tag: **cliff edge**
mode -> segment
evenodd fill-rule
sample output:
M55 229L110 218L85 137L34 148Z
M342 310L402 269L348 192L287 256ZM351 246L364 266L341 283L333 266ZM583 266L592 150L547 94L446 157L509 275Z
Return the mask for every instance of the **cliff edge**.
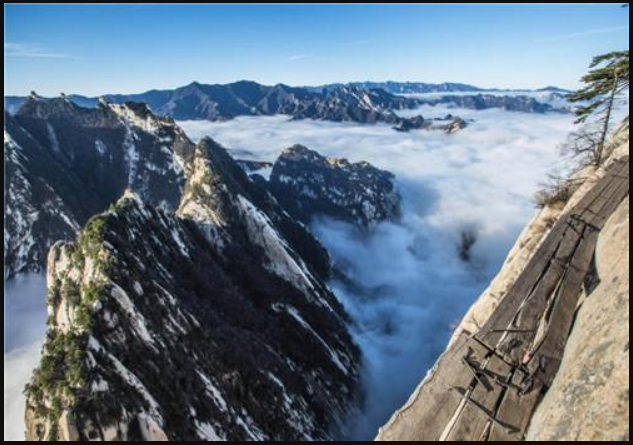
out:
M629 384L628 379L629 345L628 303L629 287L629 231L628 165L617 174L612 173L614 165L628 158L628 117L613 136L609 159L601 168L588 168L575 175L575 190L568 200L548 203L525 229L497 277L472 307L456 330L447 350L404 406L379 433L377 441L424 440L490 440L494 437L512 440L629 440ZM515 298L528 269L538 263L547 247L564 227L571 225L580 204L614 191L604 185L606 175L621 175L627 173L621 180L625 191L615 195L618 202L611 202L608 217L601 221L594 242L585 257L591 258L587 274L583 273L572 305L568 310L571 329L561 346L562 359L556 363L538 363L531 368L531 354L516 357L516 349L523 351L519 342L528 334L506 327L514 324L502 324L503 334L491 328L491 320L498 317L511 298ZM548 319L558 304L555 298L575 265L573 254L562 281L545 280L554 270L564 244L562 240L552 262L518 310L528 314L541 287L547 288L536 302L544 304L543 315L533 317L534 330L533 339L522 346L533 352L544 334L542 329L553 329ZM557 371L541 381L539 374L551 366ZM524 321L520 311L513 321L517 326ZM583 227L584 239L594 229ZM500 342L490 343L486 337L487 333ZM503 342L504 337L512 337L512 342Z

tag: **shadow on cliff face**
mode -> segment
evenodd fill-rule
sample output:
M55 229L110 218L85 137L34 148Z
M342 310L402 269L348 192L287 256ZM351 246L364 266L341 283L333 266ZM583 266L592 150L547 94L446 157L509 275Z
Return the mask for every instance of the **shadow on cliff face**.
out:
M45 304L46 292L45 276L37 275L29 275L4 284L4 291L4 407L4 441L24 441L24 406L25 400L23 391L39 361L40 348L43 342L46 328L46 308Z

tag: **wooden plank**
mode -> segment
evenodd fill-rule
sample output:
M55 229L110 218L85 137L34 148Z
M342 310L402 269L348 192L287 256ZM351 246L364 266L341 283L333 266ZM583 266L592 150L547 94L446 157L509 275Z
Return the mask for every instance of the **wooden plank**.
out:
M542 380L545 385L551 385L561 363L565 348L573 323L583 283L595 252L599 233L590 231L582 241L577 253L574 257L570 268L561 286L560 291L552 308L552 312L549 318L547 331L541 344L537 345L532 357L528 364L528 368L531 374Z
M583 220L587 221L590 225L599 226L596 228L601 228L598 224L599 222L604 221L605 212L609 202L625 184L626 179L619 178L609 174L606 179L610 179L609 185L604 191L599 199L586 209L581 216Z
M605 202L620 188L620 182L625 181L628 183L629 171L629 162L616 162L610 167L605 176L600 182L599 186L594 187L599 198L595 199L587 198L592 201L589 203L582 203L571 213L578 214L583 219L592 225L596 225L596 220L600 220L599 215L604 208ZM589 193L593 194L594 190Z
M507 327L517 332L502 336L503 344L499 349L504 353L509 354L510 359L515 362L520 362L525 351L521 348L528 344L534 337L536 330L536 323L541 319L549 298L557 283L557 273L562 271L550 268L538 284L533 294L528 297L517 310L518 314L512 324ZM614 178L614 173L610 171L595 188L602 190L599 197L591 199L596 212L605 210L610 211L619 205L610 204L614 192L616 203L628 193L628 180L624 180L627 186L620 185L621 179ZM567 262L575 252L579 242L580 236L584 229L582 221L571 220L572 227L576 232L567 231L556 253L557 260L563 263ZM614 170L618 170L618 165ZM492 340L488 336L488 341Z
M493 332L501 330L535 330L535 324L516 323L520 312L525 309L541 313L545 308L547 299L560 279L562 272L559 266L552 266L552 259L556 258L562 262L566 262L573 253L582 233L583 223L566 218L559 220L561 228L551 233L546 240L543 253L551 256L539 255L532 260L539 264L530 264L518 279L516 285L512 287L510 291L480 332L478 337L490 345L498 345L504 339L509 339L503 343L507 347L501 350L506 353L515 348L508 348L508 346L520 346L515 342L511 341L511 337L529 337L528 333L512 335L502 332ZM526 302L534 296L534 305L530 308L526 308ZM517 358L508 357L516 362ZM562 231L562 237L557 237ZM541 280L545 280L540 286ZM527 320L528 316L522 319Z
M383 436L383 440L393 440L396 436L399 440L414 441L438 441L458 409L462 406L462 397L451 388L459 388L466 390L474 385L474 379L471 373L462 363L462 358L470 354L472 361L483 362L488 354L487 350L468 336L464 334L458 338L438 362L437 369L420 388L414 399L409 402L396 416L389 425L389 435ZM417 403L418 400L424 400L424 403Z
M622 166L619 164L615 164L606 172L604 177L599 179L596 183L580 201L576 205L571 211L569 215L575 215L580 216L596 202L602 196L604 191L609 185L615 173L617 175L621 170Z
M475 337L495 349L503 334L498 330L508 328L518 311L521 305L533 290L537 279L544 273L560 244L560 240L570 228L569 219L565 217L558 221L527 265L524 271L517 279L508 292L501 300L500 304Z
M618 181L618 188L612 192L605 204L599 211L597 215L592 215L589 219L590 223L598 229L602 229L610 217L629 194L629 180L620 178Z
M629 187L627 183L626 185L621 185L621 189L616 192L611 198L609 202L605 201L605 209L598 214L594 215L590 215L587 219L587 221L594 230L598 231L602 230L614 211L629 194Z
M557 262L564 264L569 262L575 253L582 237L585 232L587 225L581 221L571 220L569 223L572 230L568 231L560 242L560 244L555 254L555 258Z
M494 417L496 409L502 396L504 391L504 387L500 385L490 377L482 374L481 378L487 381L488 385L477 382L470 396L474 403L469 403L465 405L463 410L452 430L446 439L449 441L479 441L489 429L491 422L491 417ZM512 374L512 368L498 357L493 355L488 359L484 365L485 369L490 373L496 375L505 381L509 380Z
M517 365L521 363L533 338L535 337L539 321L546 310L548 301L560 282L565 269L561 263L557 262L552 262L545 275L539 282L535 290L530 297L526 300L517 317L511 326L516 332L508 333L499 344L499 350L510 358L513 363Z
M581 214L593 205L596 201L600 199L605 189L609 186L611 179L607 173L603 178L598 179L596 183L580 201L575 206L570 213L573 214Z
M540 345L535 346L536 351L528 366L531 372L543 381L544 385L550 385L559 369L566 344L572 326L583 284L595 253L599 232L589 229L586 233L576 254L572 260L570 269L564 280L549 317L547 331ZM612 181L609 191L604 191L608 195L599 208L594 209L600 213L594 216L591 222L596 223L595 217L600 216L600 229L629 193L629 181L622 176ZM622 171L628 175L628 162L621 165ZM618 173L614 172L609 173L611 176Z
M538 379L526 393L512 387L507 389L496 414L496 418L507 427L503 429L497 425L493 425L487 441L523 441L533 414L537 406L541 399L543 391L543 385ZM512 381L514 386L523 386L526 377L522 372L517 370L513 377Z
M482 329L473 339L463 334L439 361L437 369L419 390L415 397L390 423L390 434L395 431L399 440L505 440L512 441L523 440L533 413L546 387L550 385L559 368L572 324L583 283L595 252L600 229L629 192L628 157L625 162L615 163L607 173L578 204L570 214L562 217L554 226L516 281ZM521 364L528 359L527 373L511 365ZM541 323L548 323L541 330L536 331ZM536 338L537 332L543 335Z
M623 177L628 177L629 173L630 158L627 156L619 160L615 161L611 167L613 172L617 175Z
M571 211L570 214L573 217L577 217L582 219L589 216L589 212L592 211L592 208L604 195L605 190L610 186L613 180L619 177L628 177L628 162L620 162L618 161L609 168L604 177L597 181L593 188L589 191Z
M523 363L527 352L537 333L538 326L551 302L567 268L567 264L576 252L584 232L585 224L575 221L569 222L574 226L574 230L567 231L556 252L555 259L550 265L545 274L539 281L533 293L526 299L511 326L514 332L508 333L500 344L499 349L508 356L511 361L517 366Z

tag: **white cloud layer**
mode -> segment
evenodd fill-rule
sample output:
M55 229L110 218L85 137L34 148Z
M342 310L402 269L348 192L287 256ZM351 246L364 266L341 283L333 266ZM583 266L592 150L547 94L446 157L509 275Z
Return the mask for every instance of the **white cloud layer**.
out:
M350 421L351 439L372 439L394 411L403 404L443 350L454 326L495 275L520 232L535 212L532 197L548 173L562 166L558 148L573 126L573 116L559 114L543 115L504 112L500 110L479 111L425 107L419 111L426 116L441 116L449 112L475 120L468 128L454 135L424 131L399 133L384 125L372 126L309 121L290 121L284 117L245 117L222 123L181 122L187 133L195 140L207 134L235 152L235 156L271 161L286 147L300 143L327 155L367 161L396 174L404 202L403 218L398 224L382 224L371 236L364 236L348 225L331 221L315 221L312 226L347 275L365 288L353 288L334 281L332 287L357 323L355 337L363 350L366 362L364 381L367 396L363 412ZM457 247L465 230L478 235L468 265L460 260Z
M534 211L531 201L532 196L549 171L562 166L558 148L572 128L572 116L560 114L542 115L504 112L499 110L476 111L426 107L421 111L426 115L443 115L448 111L475 120L468 128L454 135L447 135L440 132L420 131L399 133L384 125L339 124L319 121L290 121L285 117L244 117L221 123L190 121L179 123L195 141L206 134L235 151L235 156L272 161L284 149L299 142L328 156L346 157L353 161L368 161L397 175L400 186L411 193L410 200L424 201L424 221L441 228L475 222L488 234L505 232L512 226L522 226Z
M31 275L9 283L5 283L4 294L5 317L4 322L4 437L4 441L24 441L24 417L25 399L23 392L38 362L40 349L44 339L46 319L46 309L45 304L46 286L44 276Z
M354 161L366 160L395 173L404 199L404 214L401 223L381 225L371 236L363 236L347 225L330 221L315 221L313 228L333 254L337 262L352 279L364 286L363 290L332 283L333 288L357 323L355 337L363 349L366 361L365 386L368 395L362 415L350 420L353 439L372 438L393 411L403 403L443 349L452 327L493 276L519 232L534 212L531 197L548 172L560 162L557 147L571 128L572 117L563 115L532 115L491 110L481 112L427 107L421 111L426 115L440 116L448 111L476 120L467 130L451 136L436 132L399 133L384 125L371 126L308 121L291 122L285 117L240 118L223 123L183 122L183 127L194 140L206 134L235 150L235 156L273 161L281 150L298 142L327 155L349 158ZM31 276L17 282L5 284L5 440L23 440L24 388L37 361L45 330L45 279L40 276ZM463 230L474 231L479 236L472 253L472 263L464 264L457 256L457 247Z

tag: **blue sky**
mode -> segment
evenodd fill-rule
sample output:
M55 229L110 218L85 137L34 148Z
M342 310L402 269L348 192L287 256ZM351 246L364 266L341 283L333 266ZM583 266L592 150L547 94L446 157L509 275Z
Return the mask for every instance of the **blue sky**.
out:
M628 11L615 4L444 5L440 4L396 5L5 5L5 95L24 94L32 90L44 95L55 95L61 92L87 94L142 92L154 88L173 88L195 80L205 83L225 83L246 78L269 84L311 85L361 80L446 81L465 82L487 87L539 87L553 84L566 87L575 87L593 55L617 49L628 49Z

